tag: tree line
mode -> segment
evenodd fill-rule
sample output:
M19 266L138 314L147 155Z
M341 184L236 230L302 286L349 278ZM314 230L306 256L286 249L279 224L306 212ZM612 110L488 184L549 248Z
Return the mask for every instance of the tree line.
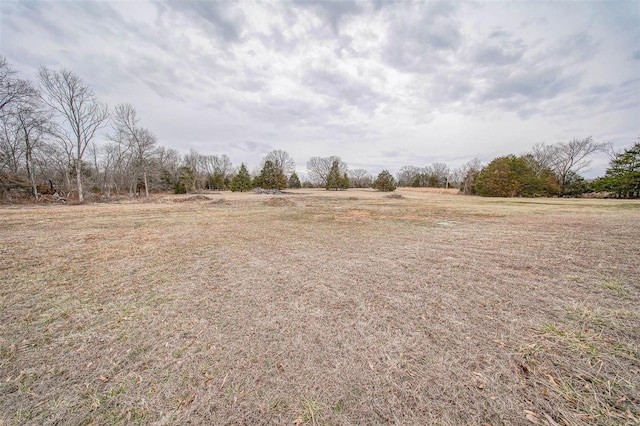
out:
M259 166L250 172L245 164L235 167L227 155L203 155L194 150L182 156L177 150L160 145L153 132L143 126L135 108L127 103L108 108L79 76L67 69L53 70L43 67L39 68L37 84L19 77L4 58L0 56L0 188L5 198L21 192L37 200L43 195L52 194L61 198L72 197L82 202L87 195L106 197L122 194L150 196L153 191L173 191L183 193L211 190L247 191L257 187L268 189L323 187L329 190L372 187L382 191L392 191L398 186L457 188L463 193L490 196L536 196L577 195L594 190L610 192L618 197L639 197L640 150L638 143L621 153L611 153L611 164L605 176L589 183L580 174L589 164L589 155L609 149L607 144L594 142L590 137L549 145L542 143L535 145L531 151L519 156L512 155L496 158L485 166L476 158L460 167L451 169L445 163L435 163L422 167L408 165L401 168L395 177L386 169L375 177L364 169L351 169L338 156L312 157L306 163L307 179L302 182L296 173L296 163L286 151L274 150L266 154ZM107 136L98 144L98 134Z

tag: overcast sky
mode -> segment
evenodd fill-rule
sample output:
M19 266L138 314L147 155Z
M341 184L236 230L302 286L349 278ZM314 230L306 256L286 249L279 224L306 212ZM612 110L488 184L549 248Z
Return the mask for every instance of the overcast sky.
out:
M131 103L137 110L142 124L156 134L161 144L185 152L192 148L203 154L227 154L236 166L245 161L251 170L269 150L284 149L296 160L298 172L304 172L308 157L338 155L353 168L365 168L376 174L385 167L394 173L404 165L422 166L439 161L456 167L477 156L486 162L500 155L525 153L537 141L551 143L590 136L599 142L611 142L619 149L632 145L640 135L640 2L442 2L332 1L258 2L34 1L0 1L0 53L25 78L35 80L38 66L67 67L83 78L108 105ZM606 166L606 156L595 160L588 176L602 175Z

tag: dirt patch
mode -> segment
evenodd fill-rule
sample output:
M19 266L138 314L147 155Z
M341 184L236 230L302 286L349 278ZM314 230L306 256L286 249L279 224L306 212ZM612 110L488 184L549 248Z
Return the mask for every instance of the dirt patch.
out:
M274 197L269 199L262 202L262 205L274 207L291 207L296 205L296 203L288 198L282 198Z
M204 201L211 200L210 198L204 195L192 195L194 196L189 196L181 198L175 198L174 197L173 202L177 203L184 202L191 202Z

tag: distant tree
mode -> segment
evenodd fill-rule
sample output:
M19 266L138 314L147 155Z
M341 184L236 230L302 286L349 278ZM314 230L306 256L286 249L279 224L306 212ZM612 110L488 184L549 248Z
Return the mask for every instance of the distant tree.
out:
M350 188L351 187L350 180L348 176L348 173L344 172L346 173L343 173L340 184L340 189L344 189L345 190Z
M281 150L277 149L270 152L264 157L262 163L263 168L266 161L271 161L278 173L285 175L289 175L295 172L295 162L286 151Z
M592 137L588 137L583 139L572 139L572 141L556 144L556 148L554 164L554 168L560 181L560 184L563 188L568 182L572 172L577 174L588 167L591 163L588 157L593 153L606 150L608 145L605 143L597 143L593 141Z
M0 80L0 96L4 97L0 119L0 172L6 170L14 175L22 171L23 165L30 185L30 191L36 200L38 200L38 190L36 181L35 158L39 149L44 141L52 132L51 112L42 101L38 92L29 81L11 78L9 82ZM20 93L11 93L19 88ZM0 59L0 70L3 63ZM7 76L0 75L6 80Z
M242 192L250 190L252 186L251 177L246 167L243 162L238 172L234 177L231 182L231 191L238 192L236 191Z
M419 167L408 165L401 168L397 175L397 180L398 186L405 187L420 186L420 181L419 181L422 171Z
M475 182L480 173L482 169L482 164L479 158L476 157L465 164L461 167L460 173L462 177L462 181L460 185L460 190L463 194L468 195L475 195L476 191Z
M76 168L76 179L79 201L83 202L82 174L80 169L86 148L96 135L97 131L105 125L109 116L107 105L99 102L91 89L74 73L64 68L57 72L41 67L39 71L40 81L43 93L43 99L63 120L65 125L60 127L57 133L58 137L65 145L73 147Z
M287 179L280 169L276 167L274 163L270 160L266 160L264 164L261 171L259 176L257 176L254 182L254 186L259 187L265 189L284 189L287 185Z
M5 57L0 56L0 116L6 114L11 107L31 98L34 89L32 85L29 81L17 78L16 77L16 73L7 62Z
M130 157L129 166L132 172L131 175L130 192L135 194L138 184L138 179L141 178L145 189L145 196L149 199L149 178L148 174L155 152L157 140L156 136L149 130L139 126L139 120L135 108L130 104L120 104L115 106L112 121L113 133L108 137L113 141L122 145L123 149Z
M344 189L344 179L340 172L340 167L339 160L335 159L332 163L330 170L327 176L326 181L325 188L328 190L335 190Z
M373 183L372 188L382 191L387 192L396 190L396 183L394 178L389 171L383 170L377 177Z
M302 188L301 187L301 183L298 176L294 171L289 178L288 183L289 181L289 188L296 189Z
M185 166L181 166L178 170L178 175L177 180L175 186L175 194L185 194L189 192L194 186L195 176L195 172L192 167Z
M23 98L13 112L13 117L19 136L24 144L25 166L31 187L32 194L37 201L38 199L38 193L35 172L34 156L36 151L45 138L52 133L51 113L45 108L36 90L34 88L28 97Z
M430 173L428 181L430 187L444 188L448 187L448 183L450 171L449 167L444 163L440 163L436 162L429 167Z
M215 190L224 190L228 189L232 178L233 166L231 161L227 155L223 154L224 155L205 155L199 156L200 167L207 176L206 180L208 189Z
M604 177L597 180L594 184L597 190L610 192L619 198L640 198L640 141L629 148L615 155L611 161Z
M350 187L357 188L366 188L370 187L372 182L372 178L368 171L364 169L356 169L350 170L348 172L350 183Z
M338 161L339 175L341 176L346 172L348 172L348 165L339 158L341 157L334 156L329 157L311 157L307 163L307 171L312 182L316 185L326 187L329 174L332 168L334 162Z
M545 144L544 142L540 142L533 145L531 151L523 155L523 158L533 170L536 175L540 175L544 170L549 169L553 170L557 160L557 156L558 146Z
M581 197L587 193L591 193L594 191L592 182L588 181L583 177L573 172L569 174L567 181L565 185L562 189L562 195L569 197Z
M521 157L517 157L513 155L508 156L500 157L495 159L485 168L481 171L476 180L476 191L478 195L498 197L520 197L547 196L559 194L560 190L555 174L549 169L537 177L533 168Z

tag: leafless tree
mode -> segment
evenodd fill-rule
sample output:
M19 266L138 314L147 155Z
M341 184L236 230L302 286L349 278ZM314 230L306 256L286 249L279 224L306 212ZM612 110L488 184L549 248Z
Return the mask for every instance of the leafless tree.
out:
M22 142L15 122L10 115L6 114L1 117L0 124L0 172L8 172L14 174L18 174L24 154L24 145Z
M157 140L154 134L147 129L139 126L139 120L135 108L129 104L120 104L115 107L112 121L112 125L114 132L109 138L125 147L125 151L129 153L132 159L131 164L141 174L145 190L145 197L149 198L149 183L148 174L149 168L154 152ZM136 190L137 186L138 173L134 173L130 189L133 194Z
M448 166L444 163L435 162L431 165L429 169L434 182L438 182L439 187L448 187L449 175L450 171Z
M356 188L367 188L371 186L373 179L371 175L366 169L355 169L353 170L349 170L348 174L350 182L351 187Z
M538 178L546 170L553 170L558 150L556 145L548 145L543 142L539 142L532 146L531 151L522 156L523 158L532 169Z
M401 168L397 175L398 186L413 186L417 179L419 178L422 171L419 167L408 165Z
M97 131L106 125L109 116L106 104L99 102L91 89L84 83L82 79L69 70L63 68L59 71L53 71L41 66L39 73L40 82L43 93L43 100L61 117L63 122L59 128L58 135L60 139L73 146L74 150L74 162L79 202L84 201L82 182L82 161L86 148L96 135Z
M263 158L260 168L262 169L267 161L271 161L273 164L277 172L281 173L287 176L294 172L296 166L295 162L286 151L281 150L277 149L270 152Z
M9 65L4 57L0 56L0 116L4 115L13 104L21 102L29 98L33 90L33 88L29 81L17 78L16 77L16 73Z
M22 99L15 109L13 114L19 135L24 145L25 165L26 171L31 185L33 197L38 201L38 196L37 185L35 177L34 160L34 153L44 138L52 133L51 118L51 111L45 108L36 90L33 89L29 96Z
M577 175L589 167L591 161L588 157L597 152L606 152L609 145L606 143L596 143L591 136L583 139L573 139L568 142L560 142L554 146L554 159L552 162L552 166L558 177L563 188L567 185L570 176Z
M311 157L307 163L307 172L312 182L318 185L325 186L334 161L338 161L340 176L344 175L348 170L348 165L339 158L341 157L333 156L328 157Z
M460 185L460 189L464 195L468 195L475 194L475 181L482 169L482 163L480 159L476 157L460 167L460 174L462 177L462 181Z
M203 155L198 152L192 148L189 153L184 155L183 160L183 165L192 170L194 174L194 178L191 183L192 187L186 189L189 191L196 191L205 187L206 177L205 161L203 161Z

